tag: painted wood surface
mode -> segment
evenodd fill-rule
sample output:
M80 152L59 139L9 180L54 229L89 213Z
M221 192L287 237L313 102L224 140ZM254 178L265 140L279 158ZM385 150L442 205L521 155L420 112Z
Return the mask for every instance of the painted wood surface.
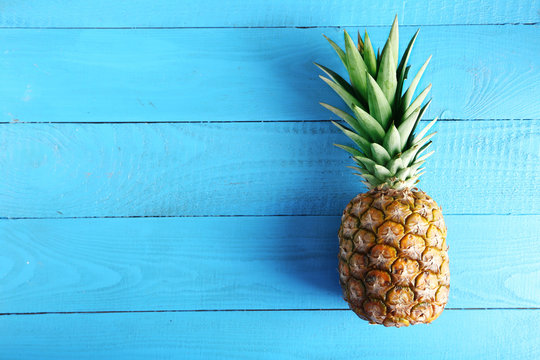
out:
M61 0L35 0L30 2L5 2L1 7L0 26L7 27L201 27L243 27L307 26L380 25L386 26L391 23L394 14L399 14L402 24L413 25L531 23L537 23L539 19L538 10L540 3L536 0L505 1L501 0L493 1L489 0L473 1L461 0L453 1L443 0L398 2L389 0L373 1L355 1L337 0L321 1L299 0L294 1L282 0L265 1L259 0L242 1L190 0L179 1L161 0L148 1L140 0L124 0L114 1L98 0L93 2Z
M344 207L356 194L366 189L346 166L351 164L346 152L331 145L348 141L330 122L260 123L137 124L0 124L0 167L4 173L2 190L0 194L0 217L168 216L249 215L340 215ZM517 120L513 121L441 121L436 126L437 134L432 148L437 152L427 163L428 170L419 186L443 206L445 214L538 214L540 209L539 162L540 121Z
M318 359L348 359L352 358L373 359L472 359L476 360L515 359L534 360L540 358L540 345L537 338L537 325L540 320L540 310L493 310L489 311L445 311L437 321L430 325L420 325L408 328L392 329L370 325L357 319L352 311L252 312L88 314L21 316L0 317L0 357L8 359L101 359L105 358L126 359Z
M540 120L539 1L377 1L193 1L143 0L95 1L37 0L0 3L0 246L0 359L249 359L539 359L540 351L537 325L540 319L540 242L537 230L540 226ZM442 117L434 145L437 151L421 184L443 207L449 231L452 284L449 308L434 324L397 330L367 325L345 308L337 281L336 258L338 215L352 196L363 189L345 167L348 157L330 144L345 141L327 121L333 117L316 102L340 102L320 80L312 60L340 70L339 61L321 35L326 34L339 41L343 27L352 32L367 26L374 44L383 43L395 12L400 17L402 46L418 27L422 27L411 62L415 71L431 53L433 57L421 85L433 84L433 103L427 118Z
M337 256L339 217L252 217L109 219L0 220L0 264L0 313L95 311L270 309L346 309L338 283ZM479 308L540 307L540 243L538 239L540 216L446 216L452 282L448 308Z
M221 29L79 30L71 29L55 30L1 29L0 56L0 122L86 122L227 121L321 120L330 118L329 112L316 104L320 101L339 104L340 100L318 77L320 72L311 62L316 61L337 70L343 67L322 34L326 34L337 41L342 38L342 30L334 28L286 29ZM433 102L426 116L450 119L539 119L540 45L540 28L536 26L447 26L423 27L410 62L415 72L431 53L433 58L424 76L423 84L433 83ZM369 30L372 42L381 46L388 33L388 27L376 27ZM406 27L401 30L402 43L412 36L417 27ZM353 33L358 28L347 28Z

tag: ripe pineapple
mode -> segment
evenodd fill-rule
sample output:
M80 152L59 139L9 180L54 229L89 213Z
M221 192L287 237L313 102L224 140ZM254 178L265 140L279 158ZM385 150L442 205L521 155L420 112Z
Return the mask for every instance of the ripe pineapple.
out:
M339 274L344 296L350 307L359 317L372 323L398 327L431 322L441 314L447 302L449 289L449 266L446 241L446 228L440 207L425 193L413 187L423 172L421 166L433 152L422 154L430 147L433 134L425 135L437 120L433 120L416 135L414 133L431 100L422 105L430 89L431 84L413 100L413 95L430 58L424 63L406 90L404 86L410 67L407 62L418 32L414 34L398 65L398 26L396 17L383 50L375 54L367 32L363 40L359 33L357 46L345 30L345 51L327 38L348 71L350 83L328 68L316 64L328 77L320 76L344 101L352 113L346 112L327 104L320 104L347 122L349 128L334 122L354 143L355 147L337 145L351 154L356 166L352 167L362 178L370 191L356 196L345 208L339 233Z

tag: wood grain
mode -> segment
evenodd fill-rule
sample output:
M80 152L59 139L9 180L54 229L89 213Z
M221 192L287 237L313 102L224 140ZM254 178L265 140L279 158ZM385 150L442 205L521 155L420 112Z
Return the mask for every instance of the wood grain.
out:
M540 356L540 345L537 340L537 325L540 320L540 311L495 310L491 311L445 311L437 321L430 325L419 325L404 329L392 329L370 325L360 320L350 311L283 312L183 313L67 315L13 316L0 318L0 357L8 359L95 359L99 358L130 359L343 359L353 358L372 359L472 359L476 360L511 359L537 360Z
M258 29L92 30L35 30L1 29L0 62L0 122L104 122L313 120L330 119L330 113L317 104L322 101L338 105L340 101L318 77L319 71L311 62L317 62L341 71L342 64L322 36L323 32L341 43L342 29L262 28ZM539 62L540 42L531 40L540 36L540 28L532 26L439 26L422 28L410 61L414 73L431 53L433 58L420 85L434 84L432 93L434 100L426 116L452 119L540 119L540 109L537 105L540 91L536 85L540 80ZM377 27L369 30L374 46L382 46L388 33L388 27ZM402 48L415 31L416 26L401 29ZM354 34L358 28L347 28Z
M168 216L249 215L339 215L351 198L366 189L346 166L351 162L344 150L333 147L332 143L347 143L347 139L328 122L303 122L297 123L237 123L115 124L0 124L0 168L3 172L0 194L0 217ZM520 121L438 122L433 148L437 153L427 162L427 172L419 185L442 206L446 214L540 214L539 187L540 175L538 145L540 134L540 121Z
M64 311L247 309L312 309L347 308L339 289L337 269L337 232L340 217L221 217L217 218L168 218L0 220L0 313L12 313ZM445 216L449 232L452 285L448 307L456 308L540 307L540 264L537 260L540 255L540 245L537 238L540 216L457 216Z
M80 0L75 1L59 0L36 0L29 2L6 3L2 5L2 15L0 19L0 26L7 27L187 27L298 26L391 25L393 14L398 14L402 23L409 25L530 23L540 21L537 11L540 6L539 1L491 1L485 0L473 1L459 0L455 1L433 0L427 4L421 1L403 3L389 0L370 2L335 0L320 2L305 0L290 1L284 0L271 1L253 0L246 6L246 2L239 0L232 0L224 2L213 0L172 2L168 0L124 0L114 1L96 0L91 3Z

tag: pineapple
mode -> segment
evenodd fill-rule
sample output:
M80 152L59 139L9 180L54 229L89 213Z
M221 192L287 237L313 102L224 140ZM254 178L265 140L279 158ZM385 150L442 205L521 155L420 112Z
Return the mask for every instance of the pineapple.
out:
M320 76L345 102L350 111L346 112L328 104L320 104L347 122L348 126L332 122L352 140L355 146L337 145L352 155L355 165L351 167L362 177L368 191L353 198L344 210L339 231L339 274L344 296L350 307L359 317L372 323L398 327L431 322L441 314L447 302L449 290L449 264L446 240L446 228L440 207L425 193L414 187L423 173L422 165L433 152L425 153L430 146L433 134L425 135L438 119L429 122L416 136L415 131L431 100L423 103L430 90L431 84L413 98L418 83L431 57L425 62L405 90L404 86L410 67L407 63L418 32L412 38L398 64L398 25L396 17L383 50L375 54L367 31L363 39L358 33L358 43L354 44L349 34L345 31L345 50L327 38L345 66L351 82L326 67L316 64L327 76Z

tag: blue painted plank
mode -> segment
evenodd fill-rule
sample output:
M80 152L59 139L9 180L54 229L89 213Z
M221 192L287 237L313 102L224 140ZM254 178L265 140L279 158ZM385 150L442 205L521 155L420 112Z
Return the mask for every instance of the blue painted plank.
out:
M295 29L193 29L169 30L1 30L0 59L0 122L32 122L201 121L318 120L330 118L329 112L318 105L319 100L339 105L340 101L318 77L319 72L311 61L316 61L337 70L343 67L323 36L323 32L337 40L342 38L342 30L333 28ZM443 26L423 28L415 46L411 61L414 73L431 53L433 58L423 79L423 84L433 83L433 103L426 116L459 119L540 119L540 110L538 106L540 75L540 41L530 41L540 36L540 28L532 26ZM373 43L381 46L389 31L384 26L370 29ZM417 27L408 27L401 30L402 50L406 40L412 36ZM355 33L358 28L348 28Z
M338 0L322 1L298 0L294 1L282 0L267 1L259 0L251 0L248 6L241 0L218 1L214 0L187 0L176 2L168 0L121 0L115 1L95 0L90 3L80 0L73 1L63 0L36 0L29 2L15 2L3 4L0 26L9 27L176 27L184 27L293 26L387 25L391 23L393 15L397 13L404 24L414 25L421 24L437 25L442 24L477 24L530 23L539 21L538 9L540 5L540 1L501 1L478 0L474 1L458 0L454 1L440 0L432 0L427 4L421 1L403 3L389 0L382 0L374 2Z
M347 166L352 162L343 150L334 147L332 143L347 143L347 139L330 122L274 123L105 124L0 124L0 168L3 172L0 194L0 217L40 217L234 215L339 215L350 199L366 189ZM433 148L437 152L426 163L427 171L419 185L439 203L447 214L540 214L540 155L538 151L540 140L540 120L526 121L438 122Z
M221 217L217 218L165 218L1 220L0 226L0 313L63 311L250 309L312 309L347 308L338 285L337 257L339 217ZM537 233L540 225L540 216L457 216L446 216L451 273L451 289L448 307L456 308L540 307L540 244Z
M350 311L177 313L132 314L54 315L0 317L0 357L7 359L147 359L352 359L449 359L478 360L511 359L535 360L540 358L537 324L540 320L540 311L493 310L489 311L446 311L432 325L417 325L409 328L393 329L370 325L359 319Z

